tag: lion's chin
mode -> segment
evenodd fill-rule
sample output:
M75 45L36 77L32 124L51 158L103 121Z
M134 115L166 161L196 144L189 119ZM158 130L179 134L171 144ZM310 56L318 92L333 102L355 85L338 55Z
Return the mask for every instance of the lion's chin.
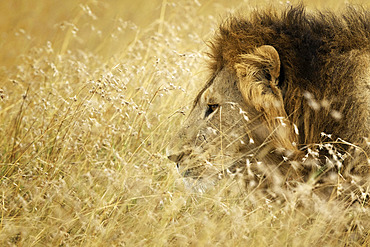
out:
M213 178L202 178L204 177L194 178L186 177L182 179L184 183L186 188L190 191L194 193L204 193L208 191L216 185L216 180Z
M210 190L216 186L219 181L226 178L231 179L235 178L235 175L242 174L243 170L241 161L237 161L225 166L228 167L221 171L219 170L214 170L208 169L207 172L203 171L201 176L197 176L195 175L191 176L191 170L180 171L179 166L177 169L179 173L182 177L182 179L186 188L193 193L204 193Z

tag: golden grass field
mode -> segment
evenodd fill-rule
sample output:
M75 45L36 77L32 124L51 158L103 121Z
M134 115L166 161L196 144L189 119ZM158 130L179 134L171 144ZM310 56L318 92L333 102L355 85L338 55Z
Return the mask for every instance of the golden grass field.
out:
M370 246L369 208L346 208L333 203L311 201L310 210L296 206L292 201L281 204L265 200L256 200L238 188L238 180L221 182L215 189L203 194L195 194L185 188L174 164L166 159L165 150L171 137L183 120L196 93L207 78L207 43L222 19L240 8L247 14L252 8L272 4L280 8L288 4L284 1L191 0L173 1L167 0L109 1L42 0L36 1L0 1L0 209L0 246ZM339 10L344 8L345 0L311 1L304 2L310 10L319 9ZM356 1L369 7L369 1Z

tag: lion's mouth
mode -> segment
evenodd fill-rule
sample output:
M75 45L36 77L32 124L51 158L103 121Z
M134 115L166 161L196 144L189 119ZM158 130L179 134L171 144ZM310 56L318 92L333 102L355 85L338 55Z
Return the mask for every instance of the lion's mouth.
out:
M179 174L183 177L188 177L189 175L189 169L181 169L181 165L180 162L177 162L176 165L177 170Z
M200 176L192 174L194 173L193 170L194 170L193 168L183 169L180 168L180 163L177 163L176 165L178 173L183 177L187 178L191 178L196 179L203 178Z
M208 169L203 165L205 164L200 164L196 166L188 167L189 166L184 166L181 162L177 162L176 165L177 170L180 175L185 178L190 178L200 180L200 179L211 178L216 178L216 177L220 179L230 176L232 174L243 173L243 172L245 168L245 164L241 161L235 161L228 165L222 169Z

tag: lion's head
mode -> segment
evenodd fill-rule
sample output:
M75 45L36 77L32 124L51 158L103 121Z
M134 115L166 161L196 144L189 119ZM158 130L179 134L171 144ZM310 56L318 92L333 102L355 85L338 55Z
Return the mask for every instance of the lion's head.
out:
M370 124L369 76L370 60L370 25L368 12L350 9L343 19L331 13L322 13L318 15L308 15L301 6L280 13L272 12L256 12L248 18L231 18L221 26L211 45L211 75L209 80L196 97L191 111L182 128L172 140L167 151L168 158L176 164L181 174L198 190L216 182L217 178L230 172L241 171L254 185L270 178L279 184L289 180L299 181L306 176L302 162L307 156L307 151L314 147L319 149L314 166L322 171L329 167L327 152L318 144L331 141L340 144L335 148L341 158L349 156L354 161L352 149L361 150L362 159L368 157L369 148L365 140L369 136ZM369 172L366 162L359 166L366 168L358 170ZM338 164L337 173L343 173L343 168ZM354 169L352 164L347 170Z
M211 183L218 177L239 169L243 170L253 168L244 166L247 164L260 164L260 168L268 172L269 168L258 163L284 166L283 157L289 157L298 155L296 132L295 134L284 109L282 93L279 87L280 67L280 58L274 47L267 45L263 45L246 54L240 55L240 62L235 63L233 67L225 67L216 72L197 96L190 114L179 132L168 149L168 158L177 163L178 169L183 176L195 179L197 184L206 184ZM288 172L289 168L284 171Z

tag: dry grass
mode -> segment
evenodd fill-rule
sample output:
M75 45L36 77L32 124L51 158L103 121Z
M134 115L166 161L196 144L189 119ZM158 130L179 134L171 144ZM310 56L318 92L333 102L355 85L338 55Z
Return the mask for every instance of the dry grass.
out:
M213 190L203 194L193 194L185 189L173 165L165 156L165 149L170 137L180 123L195 93L205 80L206 73L205 44L221 19L231 8L244 6L246 12L256 1L186 1L140 1L134 4L130 1L44 1L0 1L0 171L1 175L0 196L1 219L0 224L0 246L168 246L205 245L236 246L370 246L369 230L367 224L370 214L367 208L346 208L333 204L313 200L310 211L297 207L294 202L279 204L264 200L255 200L248 194L238 189L238 181L224 181ZM335 9L342 8L342 1L311 1L307 5Z

